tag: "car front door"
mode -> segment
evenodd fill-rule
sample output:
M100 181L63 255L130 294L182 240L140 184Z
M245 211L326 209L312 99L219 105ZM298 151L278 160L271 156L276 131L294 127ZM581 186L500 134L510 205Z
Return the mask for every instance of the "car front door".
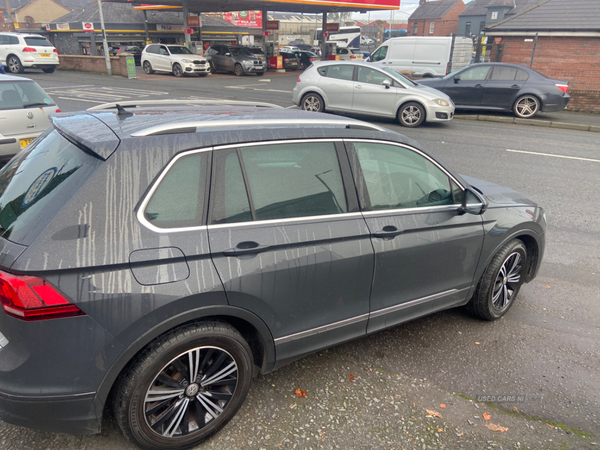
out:
M319 79L319 86L326 95L325 104L327 109L343 111L351 111L352 107L354 87L354 83L353 79L354 69L354 65L347 65L342 64L329 66L319 69L322 75Z
M511 109L521 89L527 80L529 76L527 72L516 67L504 66L493 66L492 71L487 80L483 93L482 106L489 107L494 107L506 109Z
M231 49L229 47L223 46L220 51L220 57L222 70L229 72L234 72L235 63L235 59Z
M158 62L157 66L160 70L167 71L171 71L170 54L166 46L162 45L159 48L159 52L156 56L157 62Z
M289 358L365 334L369 308L369 293L371 285L374 256L365 221L359 211L349 166L341 141L308 140L291 143L267 143L214 150L210 215L208 229L212 258L225 288L230 305L256 312L272 331L277 348L278 360Z
M426 155L408 146L356 140L347 144L363 212L375 251L375 269L370 301L371 316L368 328L370 332L399 323L430 312L452 306L464 301L472 287L474 274L483 243L483 225L481 215L460 214L463 191L456 180Z
M484 89L486 85L486 80L490 70L490 65L476 65L456 74L455 76L445 81L443 91L450 96L456 106L464 106L477 107L482 105Z
M357 66L357 77L354 83L352 110L357 113L362 113L378 115L384 115L394 117L396 114L396 107L399 103L399 96L405 95L406 90L397 83L390 77L378 70L367 67ZM390 84L383 84L385 82Z

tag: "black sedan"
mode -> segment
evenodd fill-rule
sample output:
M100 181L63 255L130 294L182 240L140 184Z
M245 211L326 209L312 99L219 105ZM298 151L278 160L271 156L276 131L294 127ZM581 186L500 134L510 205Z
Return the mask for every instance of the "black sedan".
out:
M280 52L280 56L282 57L282 61L283 69L290 70L297 70L300 66L300 61L294 53L288 52Z
M139 47L135 46L121 46L118 50L117 54L127 53L132 54L134 58L135 62L137 66L141 65L141 55L142 51Z
M310 51L298 51L294 53L299 60L299 68L303 70L307 68L315 61L322 61L322 58L316 54Z
M486 63L471 65L441 78L418 81L419 83L439 90L447 94L454 101L456 109L473 109L511 111L519 118L531 118L541 111L545 112L560 111L566 107L570 99L568 92L568 82L549 78L527 67L508 63Z

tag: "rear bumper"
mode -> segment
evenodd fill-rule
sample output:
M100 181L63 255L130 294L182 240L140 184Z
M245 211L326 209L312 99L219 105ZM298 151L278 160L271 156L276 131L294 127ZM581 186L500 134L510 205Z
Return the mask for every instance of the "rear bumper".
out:
M94 434L100 432L102 406L95 404L95 393L90 393L60 397L36 397L16 396L0 392L0 419L8 423L34 429L80 435Z
M542 103L542 112L552 112L561 111L565 109L568 104L570 100L570 95L563 96L550 96L545 99Z

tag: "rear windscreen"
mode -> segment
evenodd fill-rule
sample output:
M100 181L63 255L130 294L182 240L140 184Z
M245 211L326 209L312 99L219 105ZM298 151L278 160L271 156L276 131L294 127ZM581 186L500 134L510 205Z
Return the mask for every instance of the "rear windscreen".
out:
M0 237L24 245L29 245L50 221L102 163L101 160L85 152L62 136L59 132L51 128L40 136L0 170Z
M42 37L24 37L25 41L27 45L32 46L41 46L52 47L52 45L46 38Z

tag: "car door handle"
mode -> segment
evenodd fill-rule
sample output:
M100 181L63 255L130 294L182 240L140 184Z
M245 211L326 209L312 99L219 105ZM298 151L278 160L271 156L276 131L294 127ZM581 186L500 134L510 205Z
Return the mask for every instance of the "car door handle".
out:
M482 86L482 84L477 84L476 83L475 88L481 88Z
M360 85L356 85L355 88L358 89L362 89L362 86Z
M269 246L265 245L261 245L255 242L251 241L245 241L245 242L238 243L236 247L224 250L223 254L228 257L234 257L246 255L254 255L268 250Z
M512 88L516 88L514 89L520 88L520 85L515 84L510 87Z
M386 226L381 230L373 233L372 236L378 238L384 239L386 240L390 240L404 232L404 230L390 225L391 226Z

